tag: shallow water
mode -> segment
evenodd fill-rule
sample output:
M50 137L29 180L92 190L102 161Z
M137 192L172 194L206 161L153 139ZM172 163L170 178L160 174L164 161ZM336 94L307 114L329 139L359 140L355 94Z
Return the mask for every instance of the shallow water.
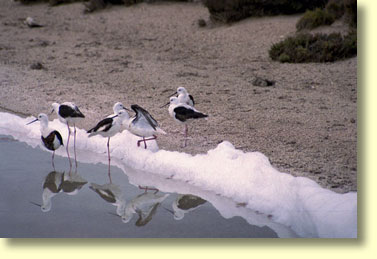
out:
M112 192L120 192L119 199L128 207L132 204L136 208L129 221L125 224L121 217L117 215L117 207L104 199L90 187L108 184L110 180L107 174L107 165L100 163L95 164L79 162L77 171L68 172L69 165L66 157L55 156L55 171L51 164L51 153L39 148L33 148L24 143L19 142L8 136L0 136L0 237L136 237L203 237L226 238L234 237L255 238L278 237L296 237L290 229L269 220L268 215L263 215L244 208L243 204L237 204L233 201L215 194L193 187L186 183L161 178L145 172L137 171L122 165L121 161L113 159L112 164L119 166L111 166ZM172 204L182 197L187 199L183 209L176 211L176 216L179 220L174 218ZM41 210L43 192L47 198L51 198L51 209L46 206ZM159 192L140 189L139 186L146 186L158 188ZM199 201L200 205L191 209L187 207L194 206L195 201ZM103 161L106 154L98 160Z

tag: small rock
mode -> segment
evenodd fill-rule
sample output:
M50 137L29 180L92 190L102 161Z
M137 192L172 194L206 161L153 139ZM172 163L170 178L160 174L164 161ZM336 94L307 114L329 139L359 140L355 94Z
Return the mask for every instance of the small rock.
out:
M273 86L275 83L275 81L270 80L259 77L256 77L252 82L253 85L255 86L264 87Z
M30 65L31 70L32 69L35 70L39 70L44 69L44 66L39 62L37 62Z
M201 27L205 27L207 24L205 20L203 19L199 19L198 22L198 26Z

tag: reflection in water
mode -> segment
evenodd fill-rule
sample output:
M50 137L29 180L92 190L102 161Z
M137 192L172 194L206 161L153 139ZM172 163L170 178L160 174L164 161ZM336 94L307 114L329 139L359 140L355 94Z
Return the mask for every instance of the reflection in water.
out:
M139 170L135 170L124 165L123 161L114 159L114 164L120 168L114 175L113 184L93 184L110 181L104 180L106 168L95 164L105 161L102 156L90 154L86 157L81 154L80 158L91 165L83 164L79 176L76 172L68 173L53 171L44 177L43 174L45 163L38 162L46 157L42 150L34 149L30 152L29 147L19 143L11 143L8 148L1 139L0 151L9 149L14 152L0 152L9 170L8 178L0 181L1 188L5 203L0 205L0 210L7 212L0 217L0 228L3 236L26 237L145 237L277 237L296 237L289 228L273 222L267 215L262 215L252 211L241 204L212 192L200 189L184 182L164 178ZM51 211L53 197L60 193L72 194L81 193L77 197L79 203L70 203L71 211L66 210L67 203L62 200L54 204L54 211L48 214L33 214L33 218L27 219L36 224L30 224L30 228L22 228L22 218L13 217L14 213L18 215L30 215L31 211L28 206L16 206L15 200L20 201L24 200L26 196L36 200L40 197L40 177L44 178L43 183L43 205L38 205L44 212ZM123 222L130 222L136 213L135 226L146 226L142 228L135 228L132 224L128 224L121 228L114 227L113 222L108 214L98 209L96 202L102 202L97 195L106 201L116 206L116 213ZM62 223L74 218L73 228L65 227L54 233L54 228L41 228L40 221L44 224ZM14 192L11 187L20 179L28 179L29 184L20 192ZM150 188L145 192L137 189L140 185L145 186L152 185L162 191L157 192ZM169 215L158 207L169 208L175 217ZM57 157L56 163L65 163L65 158ZM87 181L83 177L90 180L89 188L85 188ZM23 155L24 163L19 163L20 155ZM164 224L150 224L152 217L155 222ZM166 232L166 223L171 224ZM195 210L191 215L186 213ZM103 222L98 227L98 221Z
M207 201L197 196L189 194L179 194L172 204L173 211L166 209L166 210L170 211L174 216L174 220L179 220L183 219L185 214L196 209L205 203Z
M112 183L109 183L101 185L93 183L91 183L89 187L89 188L97 193L101 198L117 207L116 211L118 216L122 217L124 215L125 205L125 200L123 196L123 194L119 186Z
M124 215L122 217L122 222L127 223L133 218L133 214L137 213L139 217L136 222L136 226L145 226L152 218L155 214L159 206L170 194L158 194L158 192L149 192L146 190L145 192L137 196L129 202L126 206Z
M52 203L51 200L57 193L63 192L70 195L74 195L78 193L78 191L88 182L79 175L80 174L74 173L75 174L53 171L51 171L46 177L43 184L42 202L41 209L43 212L47 212L51 210Z
M139 217L136 222L136 226L143 226L147 224L152 218L155 214L159 205L170 194L158 194L158 190L154 188L146 187L138 187L145 190L142 194L138 195L127 203L123 193L121 190L120 186L110 183L105 184L101 185L93 183L91 183L89 188L97 193L101 198L117 207L116 212L119 217L121 217L124 223L128 223L132 218L133 214L137 213ZM154 190L154 192L148 192L148 190Z

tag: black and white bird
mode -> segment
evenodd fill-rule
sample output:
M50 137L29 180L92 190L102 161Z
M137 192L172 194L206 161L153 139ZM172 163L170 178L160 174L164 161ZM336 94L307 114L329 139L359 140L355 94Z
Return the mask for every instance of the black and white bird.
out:
M185 139L184 146L185 148L187 144L188 128L187 123L197 119L204 118L208 117L208 115L202 113L195 109L195 108L184 103L180 103L179 99L176 97L171 97L170 100L170 104L168 110L170 115L173 119L181 124L184 124L184 135Z
M188 105L192 107L194 107L195 103L193 96L189 94L187 90L183 87L178 87L176 92L170 96L170 97L177 94L178 95L177 97L180 103L183 103Z
M52 158L52 164L53 168L55 168L54 163L54 158L55 150L57 150L60 146L64 146L63 144L63 140L61 134L56 130L52 129L48 127L48 117L45 113L40 113L36 119L28 123L26 125L39 121L40 123L41 139L43 143L44 146L49 150L53 151Z
M43 25L36 23L32 17L27 17L24 22L28 27L33 28L43 27Z
M146 141L153 140L157 139L157 134L166 134L166 132L160 128L158 122L149 114L150 113L138 105L134 104L135 105L131 105L131 109L137 114L135 116L127 119L125 119L124 123L128 131L135 135L144 138L141 140L137 141L137 146L139 147L141 142L144 142L144 147L146 150L147 146Z
M109 150L110 142L110 138L114 136L118 133L122 131L122 123L125 118L129 118L129 116L126 110L125 109L121 109L117 111L117 114L106 118L97 123L97 125L91 129L86 132L89 133L89 137L95 136L96 135L100 135L103 137L107 137L108 139L107 143L108 159L108 173L111 183L110 170L110 160L111 162L110 153L110 148ZM114 113L116 109L114 107Z
M75 126L78 120L85 117L74 103L70 102L65 102L61 104L56 103L52 103L52 105L53 109L51 113L55 111L58 117L61 122L67 125L68 131L68 136L66 149L70 165L70 168L72 168L72 164L70 159L69 150L69 142L71 133L70 126L71 125L73 125L74 129L74 152L76 168L77 168L76 147L76 126Z

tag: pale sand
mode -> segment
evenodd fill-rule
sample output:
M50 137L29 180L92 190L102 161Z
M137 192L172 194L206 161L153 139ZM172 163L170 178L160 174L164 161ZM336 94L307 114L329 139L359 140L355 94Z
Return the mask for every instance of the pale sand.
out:
M357 58L327 64L282 64L269 60L268 51L271 45L294 33L299 15L256 18L252 18L230 25L210 25L200 29L197 24L198 19L208 20L209 14L205 7L197 3L139 4L128 8L116 6L88 15L83 14L84 6L80 3L50 7L45 4L23 5L5 0L0 8L0 108L24 114L50 113L52 102L74 101L87 117L78 126L87 129L104 116L112 113L112 106L117 100L127 105L138 104L148 110L169 134L158 138L160 149L173 150L195 154L207 152L225 139L244 151L259 151L265 154L279 171L310 178L327 188L340 192L356 190L357 161ZM197 109L209 115L209 119L192 123L189 127L190 139L186 148L182 148L182 127L176 124L168 114L167 108L160 108L179 85L186 87L195 98ZM252 82L257 76L276 81L276 85L269 87L253 86ZM22 23L28 15L46 27L30 29ZM30 65L39 61L46 69L32 70ZM344 26L337 23L330 30L344 30Z

